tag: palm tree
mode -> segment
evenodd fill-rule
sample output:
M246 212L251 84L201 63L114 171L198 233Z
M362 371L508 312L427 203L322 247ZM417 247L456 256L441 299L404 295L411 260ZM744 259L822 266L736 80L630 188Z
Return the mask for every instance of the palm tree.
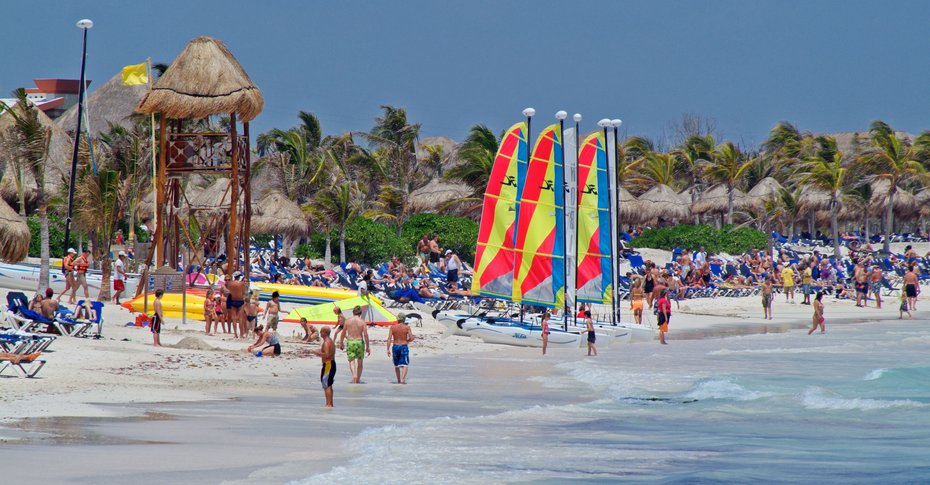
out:
M727 216L727 224L732 224L733 220L734 198L734 190L742 180L745 173L753 162L745 159L737 146L731 142L725 142L717 147L714 159L706 162L704 172L705 176L726 186L728 199Z
M918 160L928 142L927 138L921 139L916 146L912 146L897 136L888 124L881 121L874 121L870 128L870 147L862 154L862 159L871 173L871 180L884 180L889 183L884 224L884 232L883 253L890 254L890 241L893 230L893 220L894 198L901 184L926 173L926 169Z
M101 147L113 161L116 169L120 175L120 179L130 186L125 202L125 206L129 225L128 241L130 245L135 239L135 218L136 208L143 200L150 187L152 172L147 168L151 159L151 147L149 133L148 120L135 123L130 129L118 124L110 123L109 128L106 132L101 133L99 140Z
M110 297L110 279L111 261L109 255L113 232L119 220L123 205L131 192L132 180L122 178L120 173L114 169L114 161L104 158L98 158L98 171L96 176L89 172L89 167L85 165L81 175L82 182L75 190L76 221L86 230L93 242L94 260L101 262L101 285L98 301L108 301Z
M52 135L51 130L45 127L39 119L37 108L28 100L25 90L21 88L14 91L13 96L18 100L15 108L0 103L0 112L7 112L15 121L3 138L7 150L12 156L13 163L20 167L24 167L32 176L36 185L36 194L40 223L40 251L41 265L37 291L42 291L49 286L49 225L48 216L49 198L45 190L45 171ZM24 204L24 198L21 198L21 208Z
M834 257L841 257L840 250L837 215L843 195L848 191L850 179L847 166L844 162L842 153L836 150L836 144L834 138L825 139L825 145L830 146L832 141L832 157L827 158L831 153L822 153L815 157L808 158L804 164L804 170L799 179L799 184L813 187L828 193L830 197L830 210L831 228L834 250Z
M374 207L366 213L372 218L392 221L396 227L397 236L401 235L402 227L411 214L410 193L426 184L428 177L424 168L416 156L415 151L420 125L408 123L406 109L382 105L383 114L375 119L375 124L370 133L359 134L369 139L375 148L373 155L381 164L390 184L381 187Z
M449 205L468 205L464 212L471 213L480 212L481 202L488 183L500 142L500 138L484 125L476 124L470 128L468 136L457 152L458 164L448 170L445 175L446 180L455 180L463 182L472 188L473 192L467 196L450 202Z
M639 167L639 176L638 181L646 189L657 184L666 185L674 188L678 188L679 174L679 162L672 153L651 152L645 155L644 160Z
M345 231L347 223L358 214L361 206L357 187L352 181L342 180L340 184L319 191L314 198L314 202L323 213L339 231L339 249L340 263L346 262Z
M800 203L801 193L801 188L795 188L793 189L783 188L778 191L777 206L780 206L783 230L789 240L793 238L794 234L795 225L800 217L801 209Z
M688 137L682 145L674 152L680 161L687 175L691 189L691 204L694 205L699 197L702 164L713 159L715 152L715 141L713 136L709 134L704 136L699 136L695 135ZM699 221L699 216L695 214L693 223L697 224Z

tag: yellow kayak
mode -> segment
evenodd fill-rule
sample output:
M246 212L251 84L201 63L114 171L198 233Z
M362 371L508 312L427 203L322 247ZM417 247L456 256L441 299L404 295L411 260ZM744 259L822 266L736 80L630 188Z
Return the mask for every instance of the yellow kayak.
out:
M358 296L356 291L343 289L297 285L277 284L258 282L251 282L251 288L259 290L259 297L261 301L267 301L271 299L271 294L275 291L279 292L281 302L297 303L304 305L313 305L323 303L328 303ZM381 300L371 295L371 300L381 305Z
M204 304L205 298L202 291L195 291L187 293L186 301L187 319L192 320L204 321ZM162 306L165 318L182 318L183 303L181 294L165 294L162 298ZM144 313L145 294L142 294L132 300L121 303L123 307L131 311L138 313ZM155 299L154 294L148 294L148 314L152 315L154 311L152 306Z

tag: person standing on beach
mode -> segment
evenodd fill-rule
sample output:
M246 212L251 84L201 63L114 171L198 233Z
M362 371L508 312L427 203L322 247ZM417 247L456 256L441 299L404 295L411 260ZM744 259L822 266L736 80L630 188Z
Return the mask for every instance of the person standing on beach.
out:
M457 283L459 279L458 275L462 264L459 258L452 249L447 249L445 255L445 266L447 274L447 283Z
M406 322L406 315L402 313L397 315L398 323L390 328L389 334L387 340L387 355L392 358L397 379L398 384L406 384L406 380L409 364L409 343L413 342L414 336Z
M814 313L812 319L813 325L811 329L809 330L808 335L812 334L817 328L819 326L822 334L825 333L825 322L823 314L824 312L824 306L822 302L823 292L818 292L813 303L813 307Z
M325 397L325 407L333 408L333 386L335 379L336 369L335 358L335 345L333 341L330 337L330 328L324 326L321 330L322 343L319 350L312 350L311 354L320 357L322 362L321 374L320 378Z
M803 263L800 270L801 275L802 289L804 298L801 304L810 305L812 276L812 270L808 263Z
M662 294L658 301L657 306L658 311L657 315L659 326L659 333L660 343L664 345L667 344L665 337L666 333L667 333L671 315L671 309L670 302L668 299L667 290L662 292Z
M907 297L906 293L902 292L901 291L900 298L899 315L899 319L903 319L903 314L907 312L909 319L912 319L912 315L908 306Z
M334 341L340 339L340 335L345 329L345 325L346 319L338 305L334 304L333 311L336 316L336 321L335 332L333 336Z
M597 356L596 343L596 336L592 318L591 317L591 310L585 310L584 313L587 336L587 344L588 356L592 356L592 351L594 356Z
M245 303L246 284L241 279L241 275L238 271L230 278L226 278L226 286L229 293L226 306L229 313L228 318L236 338L249 338L245 332L246 325L243 316L242 308Z
M542 355L546 355L549 333L549 321L551 317L549 311L546 311L542 316L540 321L541 327L542 351Z
M62 260L62 270L65 280L65 288L56 300L60 303L61 297L68 293L69 289L73 289L75 285L73 260L74 261L76 252L73 248L69 248L66 255ZM75 304L72 291L72 296L69 300L68 304Z
M164 316L163 311L162 302L161 300L165 291L159 288L155 293L156 298L153 304L154 314L151 321L151 331L153 335L153 344L156 348L161 346L160 339L160 334Z
M73 264L76 277L72 289L72 294L69 302L73 303L76 297L77 288L82 287L84 292L85 300L89 298L88 285L86 279L86 273L89 267L90 250L84 249L83 253L75 259Z
M915 269L916 264L912 264L908 269L903 278L904 289L907 299L909 310L916 310L916 305L917 297L920 293L919 282Z
M630 305L634 318L635 324L642 324L643 309L644 307L643 298L642 279L638 277L632 281L632 287L630 293Z
M790 297L790 302L794 304L794 272L790 265L791 264L786 264L784 268L781 272L783 290L785 294L786 298L786 303L788 303Z
M766 276L762 284L762 304L764 311L764 319L772 320L772 314L773 287L771 277Z
M440 253L441 249L438 242L438 234L434 233L431 238L429 242L429 263L433 264L438 265L440 261Z
M115 293L112 301L119 306L120 303L119 299L121 294L125 289L124 281L126 276L125 267L125 263L126 253L123 251L119 251L118 256L115 262L113 287Z
M344 331L340 334L339 346L340 350L345 349L348 359L350 372L352 376L352 383L359 384L363 368L363 361L366 355L370 355L370 343L366 324L361 318L362 310L361 306L355 306L353 310L353 316L346 321Z
M873 293L876 301L876 308L881 310L881 294L883 274L878 265L874 266L869 278L870 291Z
M422 238L417 243L416 249L421 266L425 268L428 268L429 257L430 253L430 242L428 234L424 234Z
M860 262L855 265L854 274L856 297L856 307L864 307L867 301L868 293L868 275L862 263Z
M650 261L645 264L645 273L643 283L643 293L646 298L648 306L651 310L654 296L655 282L655 274L653 271L653 263ZM682 265L682 272L683 278L686 277L686 273L684 265Z
M279 314L281 310L280 305L280 295L278 291L273 291L271 299L266 306L265 310L266 324L266 328L277 330L278 324Z
M207 290L204 301L205 334L208 336L211 335L211 325L215 325L214 321L216 316L215 311L215 307L216 303L214 299L214 290L211 288Z

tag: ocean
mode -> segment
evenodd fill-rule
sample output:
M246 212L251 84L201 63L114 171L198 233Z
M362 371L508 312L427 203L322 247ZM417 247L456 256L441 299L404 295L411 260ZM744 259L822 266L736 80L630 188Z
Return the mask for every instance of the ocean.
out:
M882 321L877 323L829 325L826 334L807 335L803 330L732 337L675 341L673 330L669 344L615 345L588 359L580 351L560 351L542 358L538 350L513 348L478 356L463 356L430 363L431 376L418 375L415 360L409 386L421 387L416 400L393 403L384 425L370 426L346 441L348 461L335 461L328 470L293 482L298 484L399 483L605 483L609 482L704 483L784 482L817 483L930 483L930 328L925 321ZM390 425L390 413L409 418Z

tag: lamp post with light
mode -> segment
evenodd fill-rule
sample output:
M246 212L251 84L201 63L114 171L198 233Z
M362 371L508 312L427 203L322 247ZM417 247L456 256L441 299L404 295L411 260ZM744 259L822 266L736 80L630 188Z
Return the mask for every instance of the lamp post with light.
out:
M85 77L87 40L88 30L93 27L93 22L89 19L81 19L76 24L77 27L83 30L83 41L78 103L77 124L75 134L72 158L69 190L67 215L64 238L64 249L70 247L70 236L73 214L73 208L77 166L81 134L85 91Z
M618 128L622 125L622 120L618 119L612 119L609 124L613 128L614 142L614 176L610 179L613 183L608 185L611 187L609 197L611 206L614 210L615 217L611 217L611 247L613 252L616 256L612 260L612 286L616 295L618 287L619 255L619 215L620 211L619 202L619 187L620 182L618 174L620 150L619 147ZM618 304L614 309L616 321L620 321L619 308Z

